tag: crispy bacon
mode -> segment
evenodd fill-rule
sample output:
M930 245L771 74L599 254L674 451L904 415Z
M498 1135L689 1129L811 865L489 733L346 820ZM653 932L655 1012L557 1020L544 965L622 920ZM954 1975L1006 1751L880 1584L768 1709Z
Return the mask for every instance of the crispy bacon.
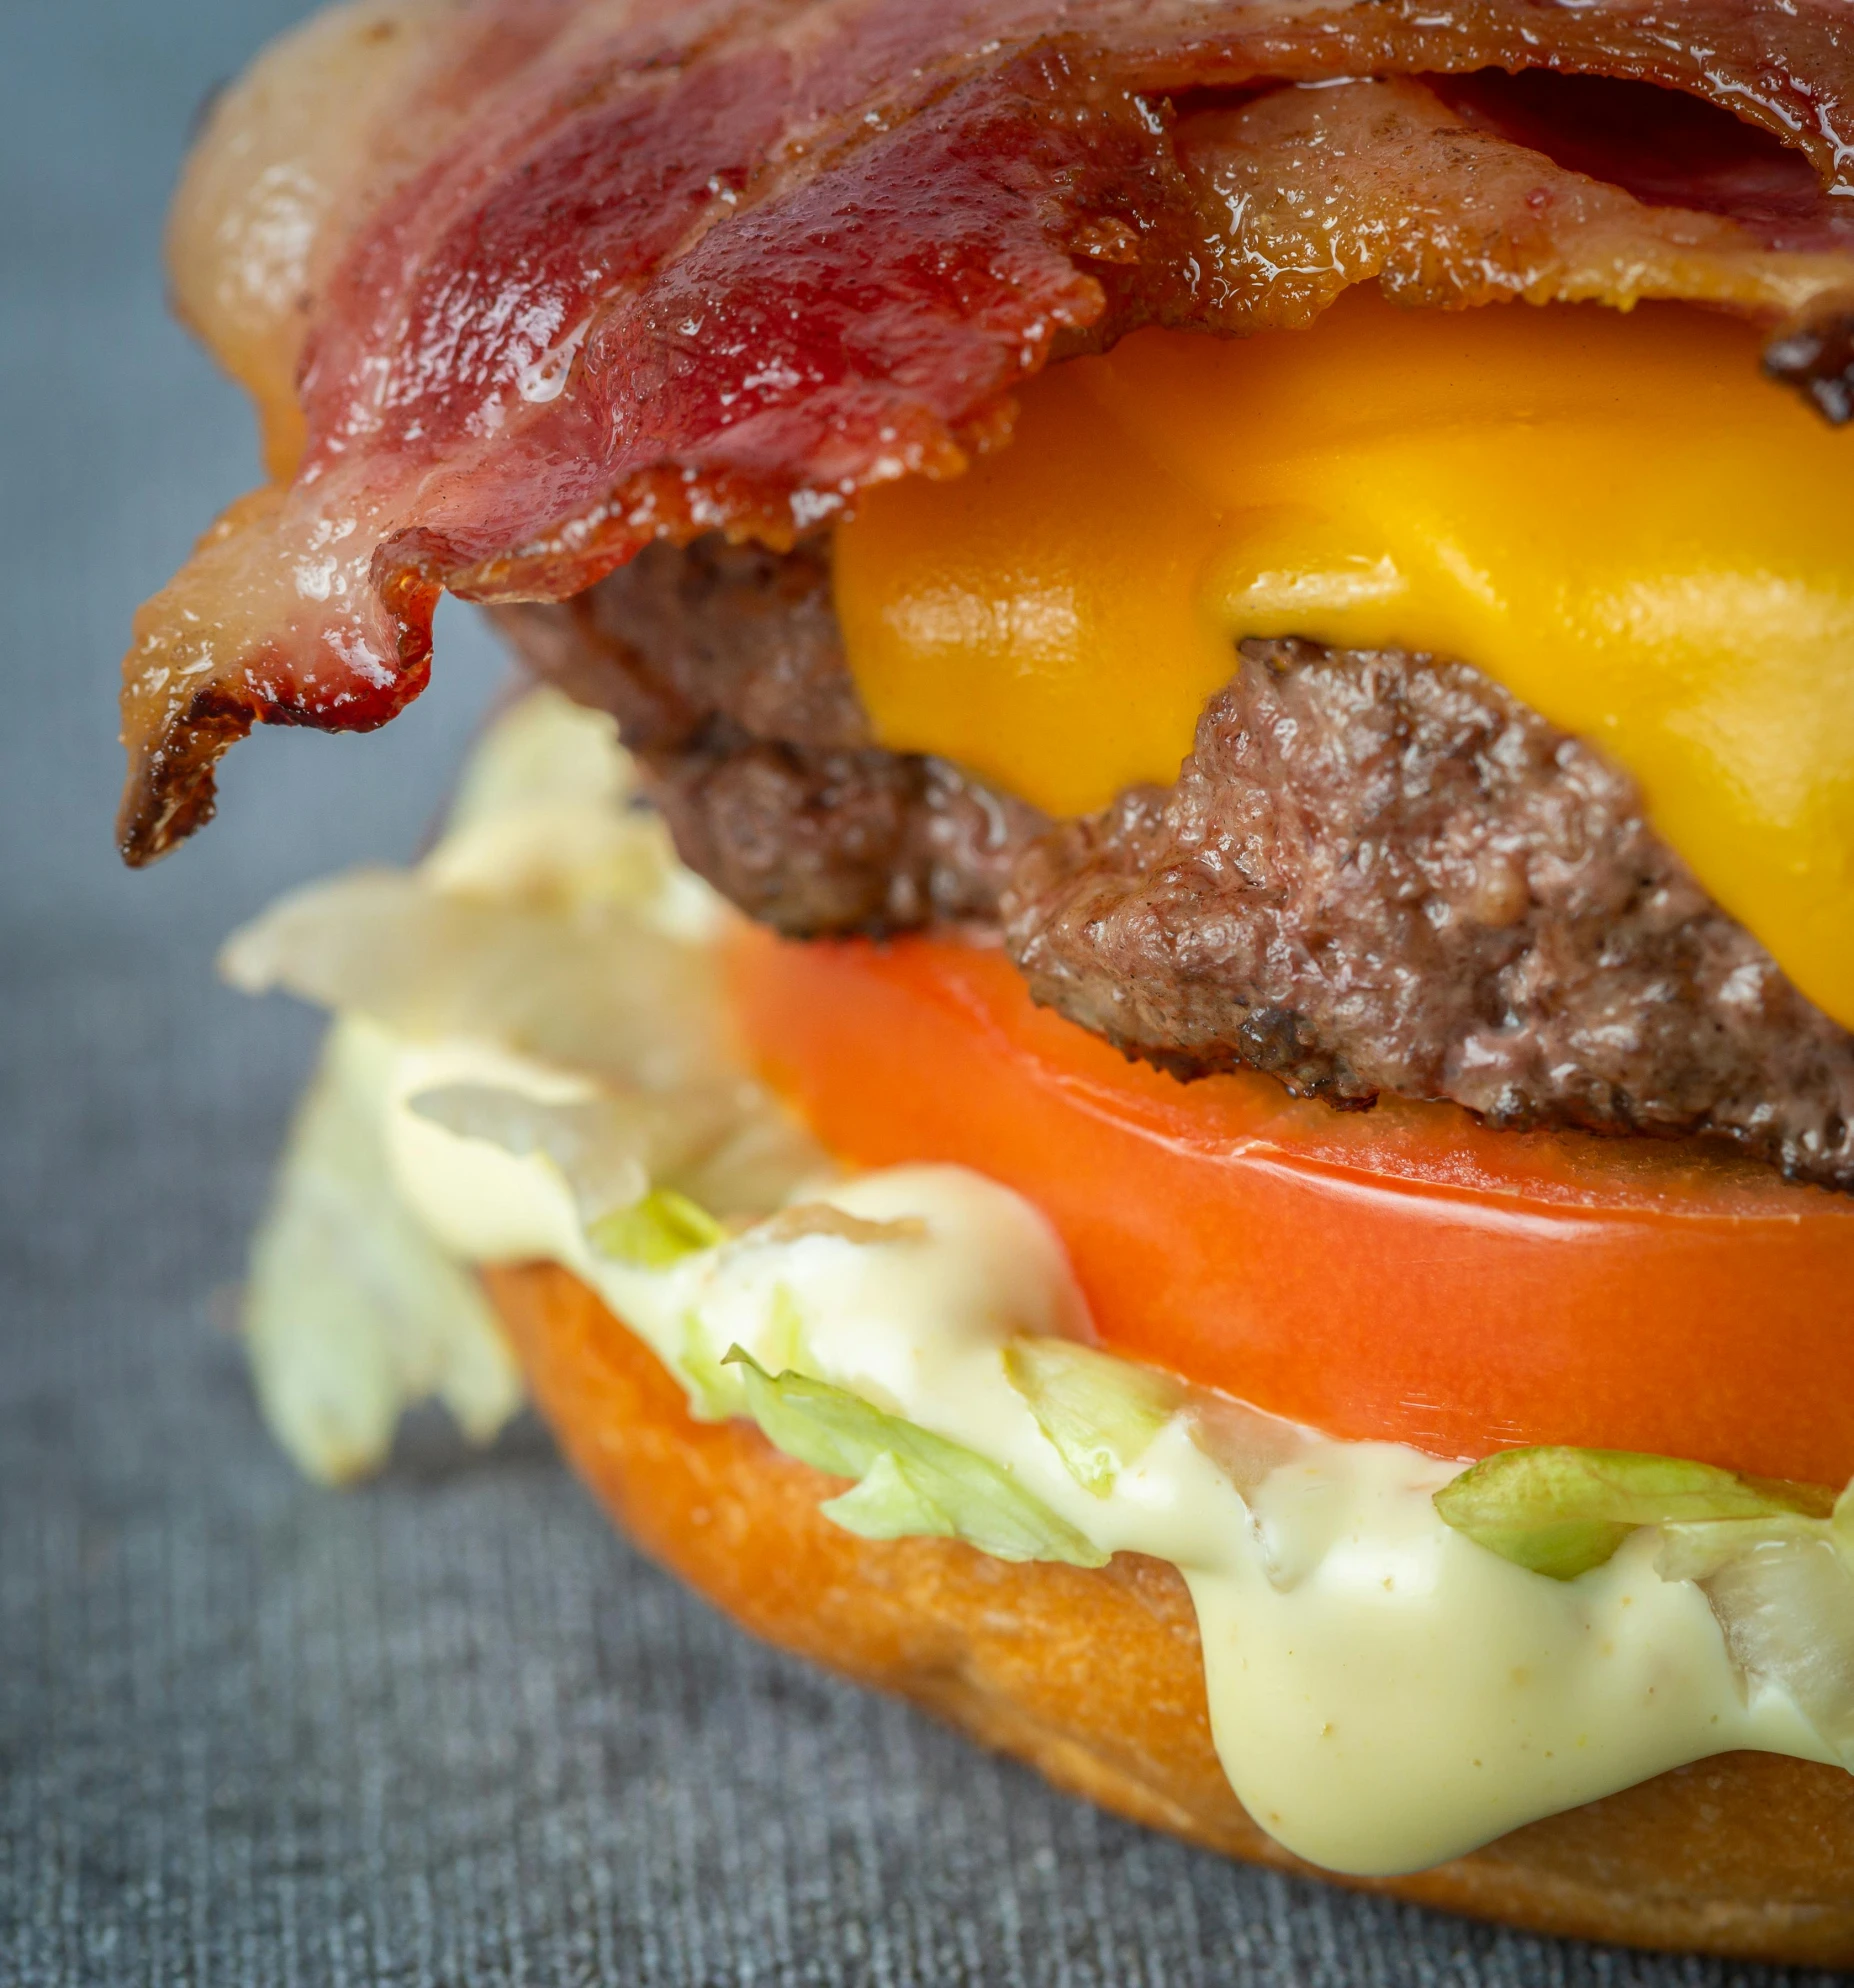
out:
M1458 307L1503 300L1697 298L1750 312L1795 312L1854 275L1854 201L1848 201L1848 243L1837 254L1835 213L1812 222L1819 241L1812 253L1749 248L1746 222L1710 211L1645 203L1614 182L1597 180L1507 138L1421 80L1389 79L1269 94L1235 111L1199 113L1178 126L1177 148L1209 214L1202 299L1206 321L1235 329L1305 324L1351 284L1375 278L1389 295L1411 305ZM1824 209L1832 205L1804 164L1810 191Z
M1049 359L1151 319L1235 330L1307 318L1345 283L1373 276L1419 300L1676 294L1812 324L1854 277L1841 211L1854 211L1854 26L1840 0L1457 0L688 0L363 0L280 46L220 108L185 185L172 239L181 303L263 405L274 487L236 504L139 619L125 669L124 855L149 861L210 815L215 758L256 721L364 729L389 719L426 681L435 599L565 598L651 541L717 528L782 544L839 514L860 488L904 474L950 475L1010 431L1013 389ZM1298 90L1344 78L1468 77L1487 70L1584 72L1680 90L1761 126L1811 165L1819 197L1792 241L1718 191L1610 184L1511 127L1527 109L1405 80Z

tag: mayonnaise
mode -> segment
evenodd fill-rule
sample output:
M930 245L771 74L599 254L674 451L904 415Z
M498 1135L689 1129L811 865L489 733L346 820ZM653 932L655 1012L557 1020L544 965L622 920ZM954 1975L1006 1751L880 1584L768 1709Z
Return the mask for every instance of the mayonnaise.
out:
M582 1279L678 1373L694 1319L712 1358L737 1344L771 1367L781 1364L782 1302L803 1317L805 1370L997 1463L1103 1552L1138 1551L1179 1567L1198 1610L1214 1739L1233 1788L1256 1821L1295 1853L1333 1870L1372 1876L1427 1867L1528 1822L1720 1751L1745 1748L1832 1759L1790 1700L1773 1687L1744 1692L1701 1591L1656 1575L1647 1534L1579 1581L1558 1583L1498 1559L1440 1521L1431 1496L1458 1468L1397 1445L1307 1440L1246 1499L1176 1421L1099 1497L1078 1484L1004 1372L1003 1350L1015 1337L1083 1331L1086 1314L1060 1246L1038 1212L1014 1193L964 1168L901 1167L803 1193L869 1221L919 1224L920 1234L870 1243L817 1232L782 1241L749 1234L654 1272L603 1260L588 1242L568 1186L550 1162L444 1131L409 1106L419 1091L470 1077L478 1052L461 1044L405 1050L386 1106L388 1151L402 1194L447 1247L474 1261L553 1260Z
M509 1394L462 1380L485 1369L483 1331L444 1334L441 1299L462 1264L551 1260L585 1281L685 1384L697 1414L746 1413L741 1369L720 1362L737 1345L774 1375L791 1366L982 1458L1095 1553L1142 1552L1178 1567L1197 1606L1214 1742L1236 1793L1258 1824L1307 1860L1347 1874L1381 1875L1427 1867L1526 1823L1727 1749L1836 1758L1785 1691L1741 1676L1699 1587L1655 1572L1653 1534L1639 1533L1607 1564L1564 1584L1500 1559L1442 1523L1432 1497L1459 1467L1393 1444L1339 1442L1282 1424L1240 1465L1177 1412L1104 1483L1078 1481L1005 1368L1013 1342L1087 1338L1087 1312L1061 1244L1036 1208L1003 1186L964 1168L916 1165L840 1180L801 1128L684 1015L650 1008L703 983L702 948L721 915L671 856L658 823L629 806L630 772L608 723L543 694L506 715L480 750L451 832L416 875L394 885L392 926L381 926L377 876L298 894L231 942L224 965L238 985L294 987L340 1011L323 1078L339 1141L297 1136L256 1261L268 1326L253 1342L260 1389L276 1424L311 1469L338 1476L381 1455L399 1402L438 1385L493 1428ZM593 1246L591 1186L532 1141L479 1136L435 1101L501 1091L523 1110L607 1111L632 1132L636 1187L660 1146L672 1179L746 1223L791 1204L824 1203L859 1222L765 1221L654 1270L616 1261ZM394 1275L372 1283L417 1297L414 1334L296 1271L305 1249ZM449 954L381 948L415 913L448 938ZM534 1044L591 1041L602 1049L596 1068L539 1060ZM328 1246L330 1166L357 1170ZM663 1128L701 1121L710 1136L679 1159ZM612 1007L614 961L632 974L626 1002ZM390 1201L390 1235L359 1233ZM624 1057L599 1033L623 1025Z

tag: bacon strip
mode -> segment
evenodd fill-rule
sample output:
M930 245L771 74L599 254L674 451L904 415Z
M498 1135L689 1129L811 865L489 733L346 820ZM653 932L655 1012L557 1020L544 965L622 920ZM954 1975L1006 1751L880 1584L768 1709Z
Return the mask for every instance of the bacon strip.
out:
M476 600L566 598L651 542L719 528L781 544L839 514L860 488L904 474L951 475L1010 430L1013 389L1051 358L1150 319L1238 328L1311 316L1343 283L1371 276L1455 303L1491 294L1701 297L1779 321L1854 287L1854 254L1831 223L1854 193L1854 28L1839 0L1598 0L1576 9L1500 0L1435 9L1404 0L471 0L365 0L284 45L222 108L190 173L174 235L183 306L264 401L275 486L235 505L138 621L125 667L123 852L149 861L210 816L215 758L259 720L358 730L389 719L427 680L432 608L444 588ZM1826 216L1803 248L1777 246L1748 219L1657 206L1556 163L1413 83L1302 93L1282 85L1363 75L1465 74L1489 68L1587 71L1679 88L1764 126L1813 163ZM1294 230L1239 194L1254 189L1349 189L1352 209L1319 282L1257 278ZM1452 279L1543 184L1553 210L1479 288ZM1248 109L1194 109L1199 94L1266 87Z
M1238 329L1306 324L1350 285L1374 278L1400 303L1451 308L1501 301L1700 299L1755 315L1799 312L1854 275L1854 201L1849 201L1846 246L1835 241L1838 214L1817 220L1810 251L1754 249L1744 221L1703 210L1646 204L1614 183L1595 180L1505 138L1419 81L1393 79L1271 93L1237 111L1200 113L1178 127L1177 147L1208 214L1206 319Z

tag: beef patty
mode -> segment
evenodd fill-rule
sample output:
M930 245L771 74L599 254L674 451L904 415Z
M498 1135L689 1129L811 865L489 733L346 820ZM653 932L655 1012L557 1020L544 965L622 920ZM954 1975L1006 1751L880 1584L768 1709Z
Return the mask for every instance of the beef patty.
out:
M681 551L660 544L574 602L498 611L524 660L580 700L615 713L686 861L751 915L796 937L956 923L999 933L1036 999L1182 1079L1247 1066L1343 1108L1367 1108L1381 1091L1460 1103L1498 1125L1727 1138L1794 1178L1854 1191L1854 1037L1815 1008L1652 832L1630 778L1466 665L1403 653L1330 651L1301 641L1242 644L1173 786L1132 788L1094 817L1055 823L942 761L877 746L847 670L831 605L827 551L813 544L784 555L704 539Z
M827 556L813 544L783 555L706 537L683 549L655 543L602 583L563 605L502 607L495 616L529 666L582 703L613 712L685 861L751 916L790 936L898 932L928 923L994 922L999 894L1019 851L1047 824L1028 805L983 787L946 761L876 747L843 655L832 603Z

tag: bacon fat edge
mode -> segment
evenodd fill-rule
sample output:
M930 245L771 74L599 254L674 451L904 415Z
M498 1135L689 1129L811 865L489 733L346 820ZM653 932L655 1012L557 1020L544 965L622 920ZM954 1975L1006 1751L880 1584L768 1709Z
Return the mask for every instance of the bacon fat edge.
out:
M723 529L781 544L839 514L860 488L904 474L950 475L1010 430L1013 390L1049 360L1150 321L1234 330L1307 321L1347 283L1374 277L1412 303L1691 296L1784 326L1776 363L1803 372L1846 345L1854 298L1854 17L1840 0L1367 0L964 0L359 0L277 47L221 105L184 185L171 244L182 307L264 409L274 483L233 505L138 620L124 668L124 856L154 859L210 817L216 758L257 721L364 730L388 720L424 686L439 593L486 601L565 598L659 538ZM1813 167L1816 218L1798 229L1638 200L1488 129L1413 77L1541 68L1641 80L1700 96L1775 134ZM1274 86L1372 77L1312 92ZM1839 373L1816 396L1832 414Z

